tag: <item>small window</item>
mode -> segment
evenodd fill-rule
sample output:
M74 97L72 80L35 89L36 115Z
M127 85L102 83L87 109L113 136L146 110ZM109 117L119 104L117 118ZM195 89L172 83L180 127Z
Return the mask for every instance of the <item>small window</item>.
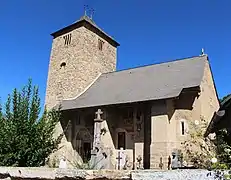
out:
M67 67L66 66L66 62L62 62L60 65L60 69Z
M181 135L185 135L185 125L184 121L181 121Z
M103 50L103 46L104 42L102 40L98 39L98 48L101 52Z
M71 44L71 34L68 34L63 37L64 39L64 45L68 45Z

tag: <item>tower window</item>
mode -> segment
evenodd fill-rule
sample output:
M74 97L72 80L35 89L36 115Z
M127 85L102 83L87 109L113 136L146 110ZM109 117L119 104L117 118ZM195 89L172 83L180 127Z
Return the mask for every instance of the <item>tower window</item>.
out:
M66 64L67 63L63 62L60 64L60 68L65 68Z
M103 46L104 42L102 40L98 39L98 48L101 52L103 50Z
M71 42L71 34L68 34L63 37L64 39L64 45L69 45Z

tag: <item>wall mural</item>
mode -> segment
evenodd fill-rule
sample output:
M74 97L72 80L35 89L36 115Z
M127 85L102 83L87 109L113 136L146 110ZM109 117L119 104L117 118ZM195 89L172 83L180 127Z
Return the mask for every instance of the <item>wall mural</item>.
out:
M138 110L136 116L136 127L137 135L140 136L140 133L142 129L143 120L142 113L140 110Z
M134 132L134 128L133 115L133 109L131 108L128 109L127 108L123 114L124 125L124 129L129 133L130 132Z
M122 115L123 121L123 128L131 135L132 139L136 138L141 139L138 137L141 137L143 133L142 134L143 128L143 114L141 110L139 108L136 113L135 111L134 113L133 108L128 108L124 110ZM134 117L135 115L135 119Z

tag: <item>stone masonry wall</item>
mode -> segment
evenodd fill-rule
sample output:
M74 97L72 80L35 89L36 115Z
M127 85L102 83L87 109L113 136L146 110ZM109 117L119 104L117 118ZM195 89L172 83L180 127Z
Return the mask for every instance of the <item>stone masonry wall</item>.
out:
M50 180L77 180L81 179L82 180L145 180L170 180L168 179L175 180L213 180L215 176L214 172L212 172L205 170L185 170L163 171L153 171L149 170L139 171L123 171L111 170L113 171L105 170L89 170L67 169L61 169L29 168L20 168L4 167L0 167L0 179L9 180L29 180L27 179L34 180L45 180L43 179Z
M181 122L184 121L185 125L185 130L187 133L189 126L190 122L194 123L197 119L200 124L202 119L206 120L208 123L212 117L214 112L218 110L219 106L219 103L216 95L216 91L212 77L211 69L210 68L208 60L205 64L204 75L200 87L201 91L198 97L187 95L186 94L181 97L180 102L184 104L191 98L195 98L193 101L192 110L188 109L174 109L174 104L172 99L166 101L166 106L167 107L163 107L163 111L166 108L167 113L162 115L158 115L152 116L152 132L151 155L151 168L155 169L159 169L160 158L162 158L164 164L163 169L167 169L168 157L172 153L173 149L181 149L181 142L184 142L188 137L186 132L184 136L181 133ZM160 108L158 104L158 107L153 108L155 109Z
M84 27L80 27L66 34L71 34L71 42L69 45L65 45L64 35L57 37L53 39L51 54L50 59L45 102L47 109L50 109L56 105L62 100L65 99L74 98L82 92L102 73L110 72L116 70L116 54L117 49L106 41L101 38L97 35L91 31ZM59 161L63 156L67 159L68 163L68 167L71 167L76 159L79 161L79 157L76 151L73 150L71 142L67 142L66 136L65 138L64 136L60 145L61 148L50 156L50 161ZM62 127L59 122L56 127L55 135L53 136L58 137L63 131ZM101 39L104 43L102 49L102 51L98 49L98 40ZM65 67L60 65L65 63Z
M100 73L110 72L116 70L116 47L114 47L106 41L101 38L97 35L84 27L80 27L66 34L71 34L71 43L65 46L64 39L65 34L53 39L53 41L50 59L46 94L46 98L45 102L48 109L52 108L59 102L63 99L67 99L76 97L80 93L94 81ZM98 49L98 41L99 39L103 40L104 44L103 45L102 51ZM66 66L61 67L61 63L66 63Z
M204 75L201 85L201 95L199 99L201 102L201 114L204 119L208 122L210 121L213 115L213 113L219 109L219 103L213 79L211 69L209 63L209 61L207 61L205 66Z
M211 70L209 65L209 61L208 60L205 64L204 75L200 86L201 90L200 94L199 94L198 98L195 98L192 111L188 110L180 109L175 111L173 118L175 119L175 121L177 129L177 134L176 132L178 142L181 142L187 139L187 136L183 135L182 136L180 130L181 132L180 124L182 120L186 120L186 129L187 129L190 122L188 121L191 121L191 123L195 123L195 120L199 121L200 124L202 119L208 122L210 121L215 111L217 111L219 107L219 104L218 99L216 95L216 91L212 77L212 75ZM180 143L178 143L178 147L176 148L180 148Z
M150 155L150 168L153 169L160 169L159 165L160 163L160 158L162 158L164 165L163 169L167 169L168 151L167 153L168 145L167 128L169 123L168 119L167 110L167 105L165 101L164 100L162 101L158 101L152 105L152 109L151 126L151 136Z

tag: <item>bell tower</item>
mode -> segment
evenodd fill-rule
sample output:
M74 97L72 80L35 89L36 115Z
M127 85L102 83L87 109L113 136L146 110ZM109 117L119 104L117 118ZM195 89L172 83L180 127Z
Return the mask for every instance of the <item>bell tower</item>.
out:
M51 34L53 37L52 48L50 58L48 75L47 82L46 94L45 103L48 109L52 108L64 99L71 99L77 96L89 86L93 83L96 78L102 73L110 72L116 70L117 48L120 45L113 38L108 35L97 26L92 19L85 14L80 20L70 25Z

